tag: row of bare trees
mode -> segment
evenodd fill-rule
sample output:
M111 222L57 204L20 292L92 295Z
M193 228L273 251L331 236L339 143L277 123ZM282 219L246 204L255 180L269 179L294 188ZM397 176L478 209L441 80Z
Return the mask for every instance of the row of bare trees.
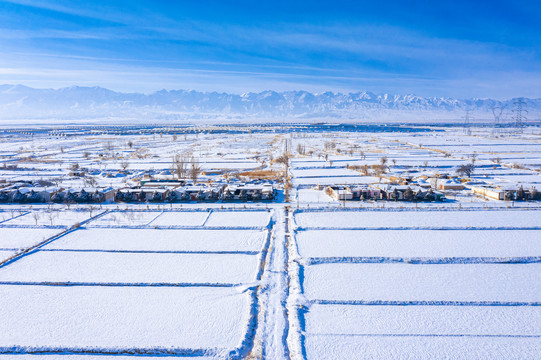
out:
M189 158L186 155L177 154L173 156L172 167L172 173L176 174L178 179L183 179L188 176L195 184L199 176L202 172L202 169L198 159L193 157Z

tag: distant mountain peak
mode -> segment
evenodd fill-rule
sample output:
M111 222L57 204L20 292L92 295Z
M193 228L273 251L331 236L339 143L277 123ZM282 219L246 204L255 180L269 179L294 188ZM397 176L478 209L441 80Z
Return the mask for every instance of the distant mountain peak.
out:
M387 119L448 118L459 119L466 109L482 114L478 119L492 119L491 109L495 106L504 107L510 116L514 99L502 101L491 99L456 99L441 97L421 97L414 94L378 94L368 91L363 91L348 93L337 93L330 91L316 93L300 90L279 92L272 90L234 94L214 91L210 92L202 92L194 90L172 90L162 89L149 94L118 92L101 87L72 86L58 89L36 89L21 85L0 85L0 119L64 118L83 119L90 117L98 118L117 117L139 117L143 114L150 119L158 119L197 118L202 114L213 117L252 118L288 118L305 119L326 118L364 121L369 120ZM526 99L530 118L537 118L541 110L541 99Z

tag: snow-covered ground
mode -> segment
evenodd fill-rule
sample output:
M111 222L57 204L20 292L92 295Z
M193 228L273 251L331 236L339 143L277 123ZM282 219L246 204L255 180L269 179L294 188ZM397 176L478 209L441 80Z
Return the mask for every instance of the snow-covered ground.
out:
M298 271L299 285L292 293L294 302L302 307L298 315L303 335L297 341L307 359L375 359L490 358L535 359L541 347L541 334L537 331L541 322L540 269L541 239L536 222L539 210L515 210L405 211L401 209L332 211L304 210L296 212L293 218L300 227L295 233L292 253L300 267ZM372 226L379 230L361 230Z
M0 250L0 262L5 260L11 257L17 253L16 251L6 250Z
M13 228L0 228L0 249L24 249L41 242L62 231L58 229L44 229L22 228L15 227Z
M296 236L300 255L307 258L346 257L377 257L400 258L477 258L490 257L501 258L539 256L541 252L541 230L308 230L298 232Z
M139 226L148 225L152 221L162 214L162 212L150 211L117 211L108 213L88 223L88 226Z
M163 253L139 253L58 251L39 251L24 257L10 265L0 269L0 281L19 282L58 282L65 283L69 282L84 283L130 283L205 284L235 284L255 281L255 277L259 264L257 256L242 254L185 254Z
M164 212L155 219L149 223L149 225L164 226L170 226L174 225L179 226L202 226L209 216L209 212Z
M90 216L89 212L85 211L55 211L32 211L21 216L18 216L4 222L3 225L32 225L63 226L73 226L73 225L89 218Z
M311 359L340 360L345 359L376 359L380 360L395 359L500 359L527 360L537 360L541 351L541 344L538 334L530 337L486 336L466 336L458 335L453 337L447 336L404 336L388 335L376 336L334 335L330 334L318 335L306 334L306 358Z
M520 302L541 302L541 292L538 291L541 285L541 263L527 264L380 264L364 263L358 264L340 263L310 265L305 269L304 287L305 293L309 300L367 302L390 301L407 302L473 302L477 301Z
M221 230L199 229L195 230L187 229L132 229L110 228L81 228L64 236L59 239L44 246L43 249L68 250L112 250L135 251L208 252L260 252L267 235L267 231L253 230Z
M171 162L176 154L197 162L205 173L188 182L238 183L251 180L239 174L253 169L275 172L280 195L275 202L226 202L63 204L0 204L0 360L36 359L85 360L152 358L167 355L205 359L530 359L538 359L541 352L541 233L539 201L509 203L472 196L470 190L447 192L448 202L424 203L354 201L340 204L315 185L390 183L391 177L405 172L415 177L455 175L458 166L475 162L475 170L468 182L526 188L540 183L541 145L538 128L530 128L522 135L492 136L490 129L472 128L472 136L464 135L462 129L429 127L408 132L344 130L302 128L298 133L283 133L281 127L257 128L231 127L231 135L223 128L170 128L166 126L136 130L120 127L113 129L43 128L31 136L20 130L0 131L0 189L18 181L51 182L47 186L66 188L111 187L115 189L140 186L139 180L178 180ZM289 167L275 160L289 152ZM73 168L84 169L85 176L74 174ZM284 201L286 184L290 203ZM375 173L384 164L384 175Z
M270 219L270 214L266 211L248 211L244 212L240 211L231 212L213 211L205 224L206 227L219 227L230 226L263 227L268 226Z
M110 352L140 348L142 355L153 350L187 355L208 350L209 354L225 352L238 346L244 331L243 325L247 320L250 300L248 295L233 288L155 287L119 287L81 286L71 287L2 285L0 303L0 348L16 346L22 350L35 348L60 352L64 349Z
M295 220L298 226L304 228L332 228L337 229L360 228L503 228L507 227L528 228L539 228L539 210L486 210L434 211L398 211L349 211L345 212L327 211L301 212L296 215Z

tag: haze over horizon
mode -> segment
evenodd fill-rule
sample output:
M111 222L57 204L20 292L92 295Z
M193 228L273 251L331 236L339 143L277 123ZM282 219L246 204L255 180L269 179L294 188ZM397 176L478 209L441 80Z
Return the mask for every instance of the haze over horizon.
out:
M332 91L346 93L363 91L436 97L508 99L518 97L541 98L541 28L541 5L533 1L451 2L439 3L425 1L376 3L363 1L258 3L243 1L228 4L221 2L113 1L56 1L0 0L0 83L20 84L36 88L58 88L72 86L99 86L117 91L150 93L163 89L182 89L233 93L299 90L314 92Z

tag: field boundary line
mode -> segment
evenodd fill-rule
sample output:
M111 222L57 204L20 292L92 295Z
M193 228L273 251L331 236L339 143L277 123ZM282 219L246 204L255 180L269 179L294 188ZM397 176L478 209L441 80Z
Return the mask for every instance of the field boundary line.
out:
M381 333L377 334L377 333L372 334L368 333L362 334L333 334L313 333L309 333L308 336L331 336L354 337L461 337L484 338L541 338L541 334L539 335L524 335L516 334L518 335L495 334L407 334L387 333L389 334Z
M87 348L67 347L53 347L5 346L0 348L0 354L25 355L23 354L64 355L74 354L83 355L135 355L144 356L148 355L169 356L187 356L191 357L216 356L223 353L225 349L212 349L166 348L128 348L124 349L114 348L95 348L91 347Z
M123 253L146 254L197 254L228 255L258 255L260 251L238 251L234 250L228 251L203 251L175 250L126 250L104 249L68 249L70 248L62 249L48 249L40 248L39 251L60 252L92 252L115 253ZM9 250L14 250L12 249L6 249Z
M211 215L213 211L212 207L211 209L209 209L207 216L201 225L202 227L206 227L205 226Z
M327 305L348 305L371 306L460 306L475 306L479 307L488 306L507 306L511 307L520 306L541 306L541 302L524 302L502 301L411 301L389 300L335 300L313 299L306 302L310 304Z
M443 226L432 227L428 226L420 227L309 227L299 226L295 229L298 231L319 230L359 230L357 231L366 230L432 230L541 230L541 226L518 227L510 226L482 227L469 227L459 226L455 227Z
M30 211L27 211L23 213L18 215L11 218L0 221L0 224L2 224L8 221L10 221L17 218L24 216L30 213Z
M396 263L419 264L520 264L537 263L541 262L541 256L535 256L531 257L509 257L505 258L497 257L448 257L442 258L420 257L403 258L401 257L313 257L307 258L303 261L307 265L319 265L324 264L347 263L357 264L370 263Z
M37 281L36 282L28 281L0 281L0 285L29 286L41 286L82 287L100 286L105 287L235 287L248 285L241 283L136 283L108 282L68 282L70 281L63 282L45 281L41 282Z
M71 226L73 227L68 228L63 231L48 238L42 241L27 248L7 259L1 262L0 263L0 269L18 260L23 257L33 253L43 246L50 243L67 234L73 231L75 231L80 227L75 227ZM104 215L110 211L106 210L79 223L80 226L89 222Z

